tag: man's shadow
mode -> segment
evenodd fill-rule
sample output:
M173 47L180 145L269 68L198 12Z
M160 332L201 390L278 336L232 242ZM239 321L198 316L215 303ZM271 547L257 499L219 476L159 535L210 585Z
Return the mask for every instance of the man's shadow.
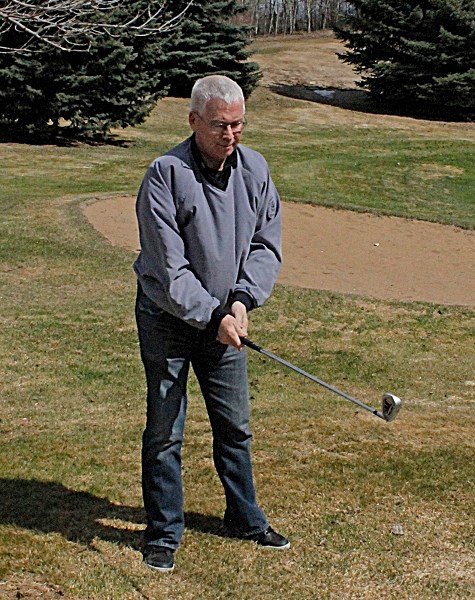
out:
M115 504L108 500L86 492L76 491L55 482L32 480L0 478L0 523L46 533L58 533L70 541L90 546L95 538L140 550L142 546L142 533L144 521L144 513L142 508ZM191 512L187 512L185 516L186 528L223 537L222 520L218 517ZM114 525L113 520L123 521Z

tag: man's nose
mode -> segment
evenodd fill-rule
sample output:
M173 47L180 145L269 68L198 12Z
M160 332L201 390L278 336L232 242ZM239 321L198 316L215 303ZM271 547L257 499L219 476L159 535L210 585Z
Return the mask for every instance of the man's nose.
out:
M231 125L230 124L226 124L228 125L223 126L222 131L222 135L229 139L233 139L234 137L234 132Z

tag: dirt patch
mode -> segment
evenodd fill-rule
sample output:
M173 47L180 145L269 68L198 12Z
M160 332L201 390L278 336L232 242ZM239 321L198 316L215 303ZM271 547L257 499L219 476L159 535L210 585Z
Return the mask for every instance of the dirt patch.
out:
M393 217L385 217L292 203L283 203L283 241L284 263L278 282L296 286L362 295L382 299L393 299L407 301L424 301L439 304L475 306L475 279L473 275L475 260L475 232L448 226ZM113 244L135 251L140 250L135 213L135 197L121 196L88 202L83 207L84 213L93 226Z

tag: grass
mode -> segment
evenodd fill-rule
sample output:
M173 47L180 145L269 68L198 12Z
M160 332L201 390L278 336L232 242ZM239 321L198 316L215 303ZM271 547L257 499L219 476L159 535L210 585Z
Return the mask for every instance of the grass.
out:
M471 229L475 220L475 140L473 127L453 130L454 137L447 136L447 132L437 131L429 135L424 130L371 126L371 121L378 122L378 117L368 116L369 125L363 121L349 126L345 123L317 124L309 122L309 114L323 112L328 107L319 107L303 101L289 101L289 105L282 107L274 100L275 107L264 117L259 109L249 116L251 122L245 138L250 144L266 153L278 188L286 199L380 214L387 214L457 225ZM286 119L276 127L270 119L280 110L285 110Z
M190 404L184 460L187 527L174 575L162 578L142 567L139 552L143 522L140 486L140 440L144 417L144 384L133 319L134 283L131 252L109 246L85 221L79 205L87 196L135 191L150 159L186 134L186 100L168 100L161 103L144 126L118 135L128 142L122 146L62 148L6 144L1 145L1 335L0 570L0 596L85 599L269 599L274 597L320 599L469 599L475 593L473 434L474 427L473 332L475 313L469 308L389 301L279 286L265 308L252 314L252 337L270 349L372 404L388 389L400 393L406 403L396 422L387 424L251 351L250 384L253 401L254 457L258 494L273 524L292 538L291 552L274 555L220 535L220 520L224 507L220 485L212 467L209 428L195 379L190 382ZM248 142L266 154L283 195L295 199L473 226L473 126L422 122L355 114L279 97L261 88L250 100Z

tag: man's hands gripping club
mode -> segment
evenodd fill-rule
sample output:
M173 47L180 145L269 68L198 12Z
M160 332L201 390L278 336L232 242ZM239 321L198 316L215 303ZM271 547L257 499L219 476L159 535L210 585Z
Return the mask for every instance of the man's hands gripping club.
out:
M235 301L231 307L231 313L227 315L222 319L218 329L217 340L224 344L233 346L239 349L243 347L240 337L247 337L248 320L247 311L245 305L239 301Z

